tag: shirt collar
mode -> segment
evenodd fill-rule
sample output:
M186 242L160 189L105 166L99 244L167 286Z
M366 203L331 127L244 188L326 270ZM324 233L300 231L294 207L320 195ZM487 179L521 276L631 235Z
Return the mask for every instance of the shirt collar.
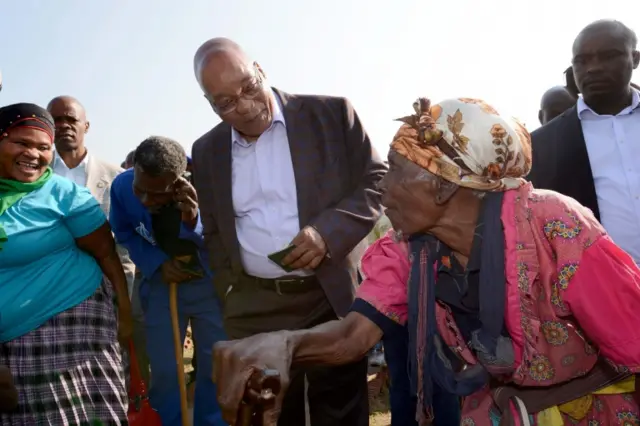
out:
M577 103L577 111L579 119L583 120L581 119L591 116L600 116L588 106L584 100L582 96L580 96ZM632 89L632 97L631 104L616 115L618 116L630 114L636 109L640 106L640 94L634 89Z
M271 90L275 104L272 112L273 116L271 125L267 131L273 127L278 122L282 124L286 127L286 124L283 112L283 107L280 99L275 91ZM248 144L240 134L232 126L232 143L236 143L242 145L246 145Z
M54 152L53 167L61 166L62 164L65 168L69 169L69 168L64 161L58 154L57 151ZM77 167L86 167L88 160L89 156L88 149L83 159L78 165Z

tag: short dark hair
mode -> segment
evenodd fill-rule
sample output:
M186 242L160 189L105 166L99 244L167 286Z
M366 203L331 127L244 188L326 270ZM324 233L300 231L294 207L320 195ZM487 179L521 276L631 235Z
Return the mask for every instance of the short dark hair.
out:
M186 171L187 163L187 157L184 148L176 141L167 137L157 136L150 136L141 143L135 151L134 158L135 166L139 167L146 173L157 176L162 174L169 173L179 176Z
M634 50L638 49L637 48L638 42L638 37L636 33L632 29L628 27L623 23L617 20L611 20L604 19L595 21L588 25L581 31L579 35L581 35L590 30L599 27L603 25L611 25L615 26L617 31L623 36L626 41L630 43L630 47ZM575 41L574 43L574 49L575 47ZM577 43L577 37L576 40Z

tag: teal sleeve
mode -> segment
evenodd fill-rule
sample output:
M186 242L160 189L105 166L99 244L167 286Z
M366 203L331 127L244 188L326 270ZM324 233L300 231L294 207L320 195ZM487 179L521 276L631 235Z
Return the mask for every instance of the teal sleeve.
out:
M73 186L64 195L63 211L64 215L64 223L70 231L74 238L80 238L88 235L100 228L107 220L98 202L92 195L88 189L72 183Z

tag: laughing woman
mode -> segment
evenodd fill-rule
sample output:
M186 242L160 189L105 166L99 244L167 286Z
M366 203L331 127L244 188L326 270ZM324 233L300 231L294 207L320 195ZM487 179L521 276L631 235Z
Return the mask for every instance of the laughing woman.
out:
M130 334L131 314L125 279L108 223L97 202L86 189L52 173L49 167L53 153L54 121L47 111L33 104L14 104L0 109L0 366L9 367L18 392L18 407L13 413L0 415L0 426L31 425L76 425L95 424L126 425L127 401L118 335L122 340ZM115 310L114 296L117 300L118 317Z

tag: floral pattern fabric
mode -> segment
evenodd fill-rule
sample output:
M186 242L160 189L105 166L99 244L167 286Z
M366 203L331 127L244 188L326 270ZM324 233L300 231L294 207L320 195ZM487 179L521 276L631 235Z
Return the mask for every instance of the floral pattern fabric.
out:
M640 316L636 315L640 302L640 271L631 257L616 246L590 212L574 200L549 191L534 190L527 184L505 194L502 215L506 243L505 264L507 287L505 314L506 327L512 339L517 366L516 372L508 380L524 386L550 386L586 374L599 359L604 359L622 371L640 372ZM407 320L407 283L410 266L406 244L395 243L388 235L372 245L363 258L363 268L369 272L356 295L396 323L405 324ZM582 419L570 419L568 414L563 413L565 424L588 425L638 425L639 408L630 393L614 395L594 395L592 405ZM492 400L488 393L479 392L465 399L463 410L464 425L492 426L491 414ZM469 364L474 364L473 355L462 340L456 338L457 328L446 308L438 305L436 318L440 334L447 345L457 349L462 359Z
M397 133L391 145L393 150L432 173L458 185L484 191L502 191L519 187L531 168L531 138L525 127L515 119L510 119L500 116L496 109L481 100L466 98L449 99L432 106L429 100L422 98L414 103L415 115L398 119L404 123Z

